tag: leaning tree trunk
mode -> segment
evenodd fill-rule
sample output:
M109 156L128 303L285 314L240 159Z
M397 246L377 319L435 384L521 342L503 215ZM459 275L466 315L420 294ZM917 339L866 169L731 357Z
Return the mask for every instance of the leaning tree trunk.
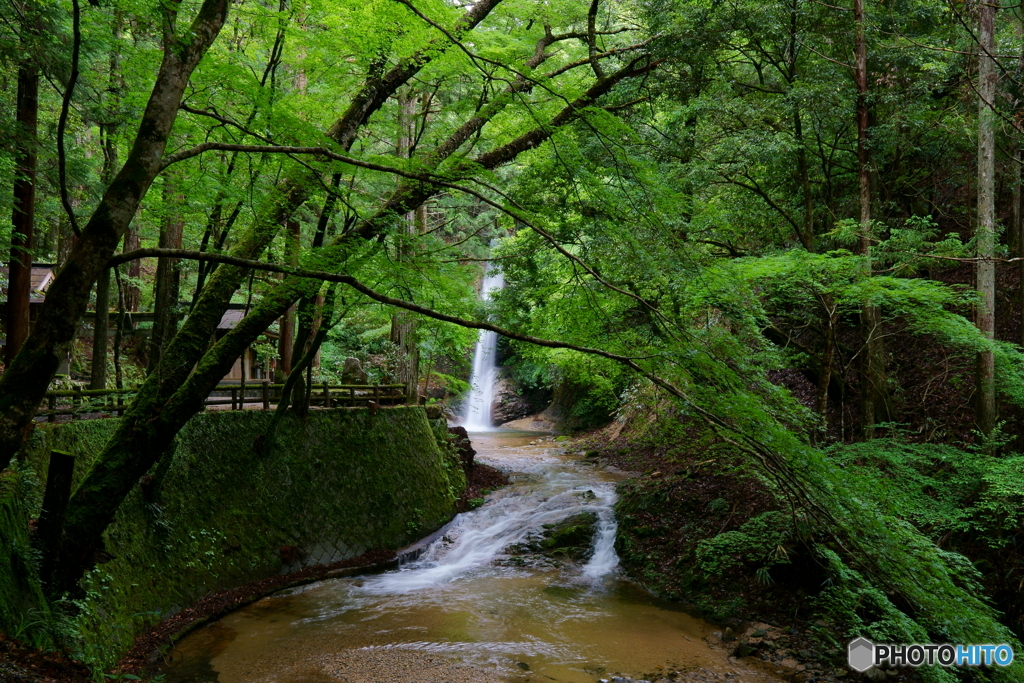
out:
M979 73L978 92L979 102L978 135L978 184L977 199L978 221L976 240L977 249L976 286L980 299L977 314L977 327L985 339L993 341L995 326L995 264L993 260L995 249L995 102L997 79L995 60L995 41L994 37L995 7L994 3L984 2L979 4ZM979 431L986 436L991 436L996 420L994 353L990 349L978 353L976 376L976 421Z

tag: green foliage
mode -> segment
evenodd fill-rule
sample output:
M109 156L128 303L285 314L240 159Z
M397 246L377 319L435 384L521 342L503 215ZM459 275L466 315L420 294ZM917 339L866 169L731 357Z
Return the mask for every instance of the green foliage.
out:
M620 555L652 587L668 585L712 615L730 616L745 613L744 598L736 595L731 603L713 590L746 575L767 592L772 591L773 567L785 566L802 553L825 571L825 583L811 588L814 612L832 626L817 633L830 646L861 635L900 642L1017 642L984 595L978 570L963 556L937 547L932 540L952 530L1002 543L1008 525L1016 524L1021 507L1021 464L1016 457L999 460L985 454L926 444L906 444L884 440L821 451L799 443L786 428L761 415L757 442L786 457L785 470L737 450L706 459L693 454L710 452L700 443L710 437L705 429L671 415L652 421L646 429L652 439L664 427L669 438L686 423L690 452L686 462L701 460L702 471L690 463L679 479L636 479L628 484L619 507L621 530ZM651 523L679 505L677 492L669 493L692 477L727 477L741 491L736 458L782 476L789 486L803 487L797 517L786 502L787 495L774 478L759 479L786 511L757 514L724 532L729 519L722 497L709 500L704 510L707 522L689 510L684 516L683 547L664 548L678 557L673 561L640 549L650 545L643 540L674 533ZM726 413L724 400L715 411L729 415L731 429L723 433L748 444L737 434L751 433L749 407ZM1020 674L1014 669L988 671L991 680L1014 681ZM922 672L929 681L951 681L939 668ZM665 566L671 566L677 578L665 577Z
M0 474L0 565L0 632L24 641L33 646L51 648L60 641L55 638L55 620L41 591L37 572L39 559L38 552L30 544L27 521L30 502L25 489L31 490L36 478L28 468L18 468L22 471L8 470Z
M747 520L738 530L724 532L711 538L698 541L696 552L696 568L708 578L719 576L743 564L761 564L759 571L769 571L772 565L789 561L785 546L792 537L792 520L783 513L776 511L770 511Z
M918 529L927 529L931 538L938 539L947 534L968 535L982 543L997 547L1010 543L1012 532L1020 526L1024 512L1024 457L1017 455L995 457L980 450L962 450L946 445L909 443L891 439L878 439L870 442L832 447L828 454L845 472L847 484L860 497L869 499L893 516L909 521Z

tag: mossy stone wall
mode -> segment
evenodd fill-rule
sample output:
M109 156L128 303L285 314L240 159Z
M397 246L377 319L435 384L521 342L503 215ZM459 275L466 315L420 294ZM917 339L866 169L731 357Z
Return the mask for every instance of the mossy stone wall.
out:
M455 499L465 486L464 475L439 426L427 420L422 407L396 407L371 413L365 409L313 410L304 421L288 414L263 449L253 445L269 424L271 413L256 411L208 412L195 416L179 434L173 454L143 478L119 509L116 520L105 535L106 557L82 580L85 591L76 625L86 662L104 668L116 662L130 647L136 633L191 604L204 594L307 566L344 560L377 548L397 549L440 527L453 516ZM117 423L112 419L40 427L34 435L27 459L43 480L50 449L67 450L77 455L76 484Z

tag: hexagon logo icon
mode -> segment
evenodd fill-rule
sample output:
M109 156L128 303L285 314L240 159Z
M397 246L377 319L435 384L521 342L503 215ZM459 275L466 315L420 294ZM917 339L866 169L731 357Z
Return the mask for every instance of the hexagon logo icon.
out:
M874 663L874 643L862 637L849 643L848 648L848 663L850 668L858 672L863 672L872 667Z

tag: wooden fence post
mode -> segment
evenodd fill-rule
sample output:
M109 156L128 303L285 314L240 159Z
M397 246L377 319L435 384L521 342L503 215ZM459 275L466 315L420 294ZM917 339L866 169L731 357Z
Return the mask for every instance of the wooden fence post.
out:
M324 381L322 391L324 398L324 408L331 408L331 400L329 388L328 383Z
M265 411L270 411L270 401L269 380L263 380L261 386L263 409Z
M47 417L47 422L56 422L56 413L55 415L57 397L51 394L48 398L48 404L49 414Z
M67 452L51 450L42 508L38 521L36 536L36 546L42 553L41 578L45 586L51 584L57 566L62 544L64 521L71 493L75 457Z

